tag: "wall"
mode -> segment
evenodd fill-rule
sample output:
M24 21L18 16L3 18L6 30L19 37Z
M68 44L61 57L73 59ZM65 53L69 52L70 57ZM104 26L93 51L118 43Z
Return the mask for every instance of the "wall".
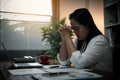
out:
M85 6L85 0L60 0L60 19L65 18L63 17L67 17L66 23L69 24L69 22L68 17L71 12L78 8L86 7Z
M104 23L103 8L103 0L60 0L60 19L65 18L63 17L67 17L66 24L70 24L68 18L69 14L75 10L75 9L80 8L88 8L91 13L96 24L103 34L104 32Z
M103 10L104 12L103 8L104 10L103 5L103 0L89 0L89 9L91 13L96 24L100 30L104 33L104 13Z

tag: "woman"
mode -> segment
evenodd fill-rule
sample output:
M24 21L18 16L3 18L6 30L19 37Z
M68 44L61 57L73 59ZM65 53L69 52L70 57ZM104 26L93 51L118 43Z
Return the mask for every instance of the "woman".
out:
M108 41L102 34L98 29L96 26L90 13L87 9L83 8L75 10L73 13L71 13L69 17L71 25L71 27L66 25L61 26L58 31L61 35L62 39L61 45L60 52L58 55L58 59L62 66L63 65L72 65L77 68L90 68L99 70L108 71L112 71L112 54L110 46ZM72 29L77 37L77 38L74 43L71 38L71 33Z

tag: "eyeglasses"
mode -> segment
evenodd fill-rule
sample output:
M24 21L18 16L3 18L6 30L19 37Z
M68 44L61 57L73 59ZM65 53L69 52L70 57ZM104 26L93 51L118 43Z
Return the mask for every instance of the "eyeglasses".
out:
M71 29L74 31L78 31L84 29L84 26L83 25L80 25L76 26L71 26Z

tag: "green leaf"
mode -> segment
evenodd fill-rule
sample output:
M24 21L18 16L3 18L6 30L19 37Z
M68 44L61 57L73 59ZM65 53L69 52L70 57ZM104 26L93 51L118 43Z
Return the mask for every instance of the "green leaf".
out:
M51 48L51 49L46 52L45 54L48 54L55 58L56 58L57 53L59 53L59 50L61 41L61 37L58 31L58 29L62 23L63 26L65 23L65 19L67 18L63 18L63 19L57 22L52 23L49 25L41 28L43 35L42 33L43 39L41 40L45 40L50 44Z

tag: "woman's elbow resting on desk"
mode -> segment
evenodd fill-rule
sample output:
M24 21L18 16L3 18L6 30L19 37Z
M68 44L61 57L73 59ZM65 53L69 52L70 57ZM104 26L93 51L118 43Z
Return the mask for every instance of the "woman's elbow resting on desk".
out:
M72 54L71 59L70 57L70 61L75 68L85 68L84 62L83 61L81 65L79 62L80 60L81 62L82 56L82 55L80 51L74 51ZM79 60L78 61L78 59L79 59Z
M69 59L65 60L66 61L61 61L59 57L59 53L57 56L57 58L61 65L70 65L70 63Z

